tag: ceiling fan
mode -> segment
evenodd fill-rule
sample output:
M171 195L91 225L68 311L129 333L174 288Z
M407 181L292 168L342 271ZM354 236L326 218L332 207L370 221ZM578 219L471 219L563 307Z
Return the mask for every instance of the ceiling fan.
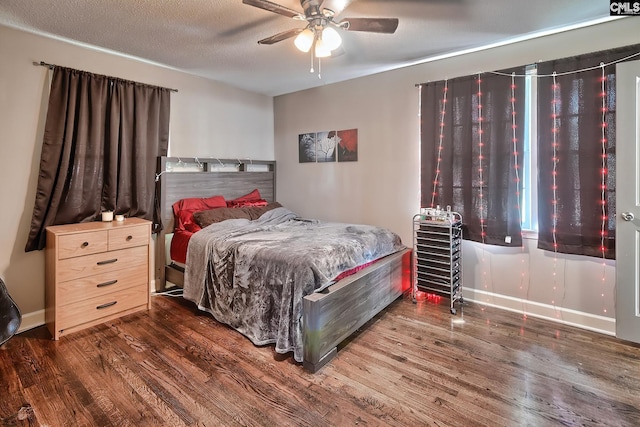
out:
M296 11L267 0L243 0L243 3L301 21L307 21L307 27L288 30L258 41L259 44L270 45L295 36L295 44L298 49L304 52L308 52L312 49L312 62L314 57L319 58L331 56L331 52L338 48L342 41L338 30L368 32L393 34L396 30L400 21L396 18L346 18L337 22L333 20L341 11L337 11L327 8L323 8L326 0L300 0L303 13ZM350 1L343 1L343 9Z

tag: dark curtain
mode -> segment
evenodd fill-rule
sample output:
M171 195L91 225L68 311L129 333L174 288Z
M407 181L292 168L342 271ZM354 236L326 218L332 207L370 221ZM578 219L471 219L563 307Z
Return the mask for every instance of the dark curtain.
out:
M44 134L36 197L26 251L43 249L45 245L45 228L50 225L84 222L98 220L103 210L112 210L117 214L144 218L156 222L158 218L155 207L155 177L157 157L167 154L170 102L170 90L61 67L54 67Z
M610 64L639 51L639 46L635 46L545 62L538 65L538 210L539 233L538 248L563 253L602 257L615 259L615 133L616 83L615 64L606 65L604 78L605 92L602 91L602 64ZM602 175L602 128L605 123L605 166L604 211L603 216ZM603 98L605 107L603 123Z
M511 73L524 74L523 68L505 70L498 74L488 73L421 85L421 207L449 206L463 215L465 239L496 245L509 246L518 246L522 245L519 199L521 185L518 176L522 160L524 105L524 81L516 79L512 94L512 82ZM514 153L514 116L516 121L515 134L516 149ZM442 129L442 152L439 147ZM447 87L445 101L445 83Z

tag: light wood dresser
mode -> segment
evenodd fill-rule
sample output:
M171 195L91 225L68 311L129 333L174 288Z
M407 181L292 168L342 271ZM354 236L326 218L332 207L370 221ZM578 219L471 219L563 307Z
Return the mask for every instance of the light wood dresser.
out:
M47 327L55 340L64 335L131 313L150 308L150 296L151 222L137 218L128 218L121 222L97 222L51 226L46 228L46 256L45 319Z

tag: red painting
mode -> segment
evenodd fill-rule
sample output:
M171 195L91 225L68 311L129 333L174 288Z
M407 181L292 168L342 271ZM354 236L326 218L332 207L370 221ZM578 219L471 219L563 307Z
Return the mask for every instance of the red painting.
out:
M341 162L353 161L357 161L358 141L358 134L357 129L351 129L345 130L337 131L338 153L338 161Z

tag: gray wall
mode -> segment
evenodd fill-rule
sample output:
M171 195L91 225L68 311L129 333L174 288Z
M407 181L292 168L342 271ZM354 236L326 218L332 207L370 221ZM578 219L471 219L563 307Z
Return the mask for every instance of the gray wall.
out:
M40 61L151 84L178 89L178 93L172 93L169 155L189 157L247 158L273 160L273 97L252 93L208 80L118 55L79 46L0 26L0 137L0 188L3 205L0 211L0 274L24 315L23 328L44 323L44 252L24 252L35 196L44 122L48 97L49 69L32 64Z
M368 77L276 97L274 103L275 125L275 153L278 164L278 193L280 202L303 215L322 219L375 224L395 230L407 245L412 245L412 216L419 211L419 145L418 90L414 84L500 69L640 42L637 19L627 18L581 29L413 66ZM464 242L464 275L465 297L475 300L611 333L614 329L615 308L614 304L615 262L586 257L553 255L537 249L534 235L526 241L523 249L507 249ZM299 133L357 128L359 135L359 157L356 163L311 164L298 162L297 138Z

